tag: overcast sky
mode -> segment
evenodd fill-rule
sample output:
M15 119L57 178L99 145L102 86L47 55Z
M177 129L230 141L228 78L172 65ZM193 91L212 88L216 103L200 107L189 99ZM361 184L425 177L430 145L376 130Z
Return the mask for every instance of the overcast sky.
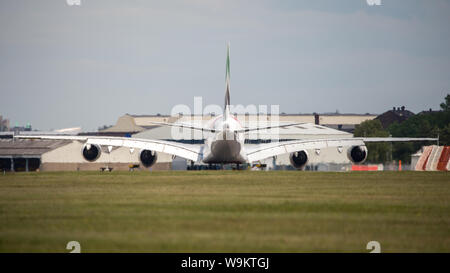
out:
M146 1L81 0L81 6L69 6L65 0L36 1L14 0L1 0L0 6L0 115L10 119L12 125L30 122L34 128L45 130L79 126L86 130L96 130L99 126L115 123L118 117L124 114L169 114L175 104L193 105L193 96L202 96L205 104L223 104L225 76L226 42L231 42L231 104L280 105L280 111L290 113L334 112L349 113L381 113L395 106L404 106L414 112L430 108L437 109L450 89L450 0L382 0L382 6L368 6L365 0L256 1L210 0Z

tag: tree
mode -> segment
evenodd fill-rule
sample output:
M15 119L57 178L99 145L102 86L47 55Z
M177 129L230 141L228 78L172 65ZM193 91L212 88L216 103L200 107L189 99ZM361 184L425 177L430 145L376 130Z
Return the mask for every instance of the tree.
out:
M397 137L426 137L435 138L439 136L439 145L450 145L450 95L446 95L445 101L441 105L442 111L434 112L423 112L411 117L400 124L396 123L392 124L388 129L392 136ZM393 146L393 159L400 160L410 163L411 155L420 149L423 145L430 145L430 142L415 142L413 143L395 143Z
M447 125L447 126L439 130L439 138L440 144L449 145L450 143L450 125Z
M357 137L388 137L389 133L383 129L381 122L376 119L374 120L368 120L363 122L355 127L354 136ZM391 155L391 143L367 143L368 152L368 156L367 161L373 163L383 163L392 160Z
M445 112L446 111L450 111L450 94L447 94L446 98L445 96L445 102L441 103L440 105L441 109Z

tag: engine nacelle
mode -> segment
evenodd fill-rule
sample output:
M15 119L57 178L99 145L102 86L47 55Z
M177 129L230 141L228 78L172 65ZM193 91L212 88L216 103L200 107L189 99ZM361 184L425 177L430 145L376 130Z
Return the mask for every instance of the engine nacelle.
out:
M350 161L356 164L360 164L364 162L367 159L368 151L366 146L353 146L347 150L347 155Z
M290 154L290 161L292 166L298 169L303 169L306 164L307 164L308 160L308 153L304 150L300 150L302 151L295 152Z
M140 152L139 159L140 161L144 167L148 168L155 164L157 160L157 154L155 151L147 150L143 150Z
M82 154L85 160L92 162L96 161L100 156L101 154L101 148L99 145L93 144L86 144L83 146L82 153Z

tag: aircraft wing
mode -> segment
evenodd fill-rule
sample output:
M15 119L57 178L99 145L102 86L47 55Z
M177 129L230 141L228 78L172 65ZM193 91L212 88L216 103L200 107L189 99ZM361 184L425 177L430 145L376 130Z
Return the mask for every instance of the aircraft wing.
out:
M255 145L252 149L247 147L247 156L249 162L255 162L267 158L283 154L290 153L302 150L315 149L320 149L330 147L360 146L367 142L398 142L421 141L436 141L438 138L391 138L393 137L383 138L374 137L372 138L360 138L346 138L312 139L288 141L284 142L279 142Z
M214 133L217 131L214 129L207 128L205 127L197 126L189 124L179 123L171 123L161 122L157 122L151 121L153 122L149 122L152 124L164 126L176 127L181 128L186 128L196 130L204 131Z
M214 133L218 131L215 129L208 128L182 123L175 123L155 122L150 122L153 124L158 125L175 127L182 128L186 128L196 130L204 131ZM254 127L245 128L238 130L235 132L242 133L253 131L266 130L276 128L282 128L292 126L301 125L305 123L289 123L291 124L286 124L276 125L261 127Z
M416 138L398 137L365 137L361 138L358 139L362 139L365 142L402 142L421 141L436 141L439 139L437 138Z
M295 126L305 124L303 123L290 123L290 124L272 125L273 126L260 127L256 127L252 128L252 127L240 129L235 131L243 133L253 131L266 130L276 128L282 128L291 126Z
M94 144L102 146L106 146L123 147L143 149L166 153L190 160L197 161L202 157L201 146L197 145L184 144L175 142L159 140L153 140L136 138L97 136L66 136L44 135L16 135L15 138L26 139L37 139L60 140L68 140L81 141L90 144Z

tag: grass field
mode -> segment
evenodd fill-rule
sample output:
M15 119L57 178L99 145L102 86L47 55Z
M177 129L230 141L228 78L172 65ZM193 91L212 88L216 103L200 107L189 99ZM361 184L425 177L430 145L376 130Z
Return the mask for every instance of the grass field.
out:
M382 252L450 252L450 174L440 172L376 172L344 173L216 171L177 172L116 172L108 173L86 172L42 173L20 173L0 175L0 252L69 252L65 248L68 241L80 241L82 252L367 252L366 243L375 240L380 242Z

